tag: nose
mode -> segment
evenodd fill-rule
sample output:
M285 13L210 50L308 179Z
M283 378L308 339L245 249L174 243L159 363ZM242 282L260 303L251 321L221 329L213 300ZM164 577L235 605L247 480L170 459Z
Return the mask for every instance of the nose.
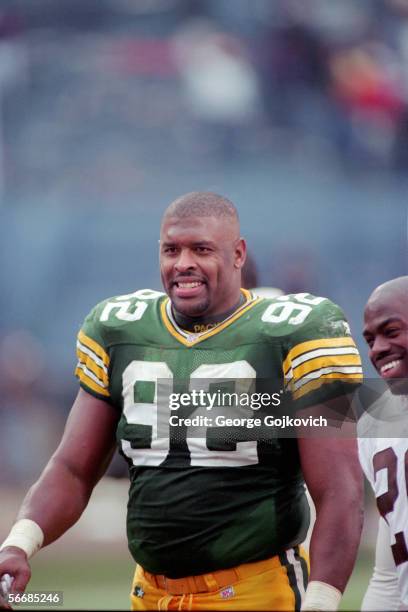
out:
M384 356L389 352L390 348L390 343L388 339L381 334L378 334L375 338L370 350L370 357L373 362L380 358Z
M190 270L194 270L196 268L196 264L193 252L189 249L182 249L180 252L174 267L176 271L182 273Z

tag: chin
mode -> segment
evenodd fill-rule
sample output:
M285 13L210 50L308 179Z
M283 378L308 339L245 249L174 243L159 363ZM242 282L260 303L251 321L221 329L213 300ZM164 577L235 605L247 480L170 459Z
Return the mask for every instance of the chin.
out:
M177 298L171 301L175 309L182 315L190 317L200 317L206 314L209 304L207 300L199 302L195 302L186 300L181 300Z

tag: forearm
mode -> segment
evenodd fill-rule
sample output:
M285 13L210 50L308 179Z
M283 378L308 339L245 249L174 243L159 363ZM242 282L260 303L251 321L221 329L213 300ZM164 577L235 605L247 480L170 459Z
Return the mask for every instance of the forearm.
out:
M310 543L310 559L311 565L310 580L320 581L331 585L343 592L353 569L359 545L363 520L362 494L361 487L355 485L352 490L347 491L343 497L343 492L339 493L339 488L335 491L327 491L322 498L316 505L317 516Z
M28 518L37 523L44 533L44 545L51 543L63 534L79 519L87 504L94 487L108 466L115 448L115 434L118 417L117 411L111 406L103 401L95 399L84 391L80 390L70 413L60 445L48 463L39 479L29 490L18 515L18 519Z
M0 578L8 575L12 577L11 583L13 591L24 591L31 574L28 561L41 547L50 543L58 538L78 520L86 506L93 488L87 480L81 479L77 473L65 463L59 459L57 454L50 461L39 479L29 491L22 505L15 524L6 539L1 546L0 555ZM0 591L0 608L8 608L6 603Z
M73 525L77 522L86 507L90 497L93 487L90 483L83 480L72 469L57 458L52 457L38 481L31 487L25 498L18 514L18 519L27 518L36 522L41 528L44 534L44 545L51 543L62 535Z

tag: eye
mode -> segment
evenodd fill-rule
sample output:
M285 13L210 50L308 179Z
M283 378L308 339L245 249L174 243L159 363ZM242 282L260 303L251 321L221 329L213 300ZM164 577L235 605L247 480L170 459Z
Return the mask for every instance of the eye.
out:
M211 250L209 247L205 246L196 246L194 250L200 254L206 254L211 252Z
M168 255L171 255L176 253L177 252L177 248L174 246L169 245L164 247L162 252Z
M387 336L391 338L396 337L399 335L400 329L397 327L389 327L391 328L387 328L386 333Z

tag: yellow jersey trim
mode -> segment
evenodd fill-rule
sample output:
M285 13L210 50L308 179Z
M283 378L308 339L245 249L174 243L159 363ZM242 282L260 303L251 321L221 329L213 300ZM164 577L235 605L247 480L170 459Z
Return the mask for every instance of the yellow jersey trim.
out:
M293 392L293 398L297 400L303 396L310 392L318 389L325 384L331 383L334 380L340 380L345 383L356 384L361 382L363 378L362 373L344 374L346 373L329 373L327 374L323 374L317 379L312 380L305 384L299 389Z
M346 366L361 366L361 361L359 355L355 354L347 354L343 355L330 355L311 359L293 369L293 378L295 381L308 374L314 371L325 367Z
M80 329L78 336L79 341L93 351L102 361L108 367L110 359L108 355L100 345L96 341L89 337Z
M167 313L167 307L170 301L168 297L160 304L160 309L162 320L168 332L184 346L191 347L219 333L228 327L250 309L264 299L262 298L254 298L251 293L251 292L245 289L240 289L246 300L239 308L226 319L211 329L197 334L187 332L183 332L190 335L190 338L185 336L178 329L170 319Z
M95 362L91 357L79 349L77 349L77 355L80 363L84 365L97 376L97 378L105 385L103 386L108 386L108 376L106 372L98 365Z
M108 390L95 383L90 377L88 377L80 367L76 367L75 374L84 385L88 387L95 392L106 397L110 397L110 394Z
M354 340L349 336L343 337L324 338L303 342L297 345L290 350L283 363L283 370L285 377L291 368L291 363L295 358L304 353L317 349L340 347L356 347Z

